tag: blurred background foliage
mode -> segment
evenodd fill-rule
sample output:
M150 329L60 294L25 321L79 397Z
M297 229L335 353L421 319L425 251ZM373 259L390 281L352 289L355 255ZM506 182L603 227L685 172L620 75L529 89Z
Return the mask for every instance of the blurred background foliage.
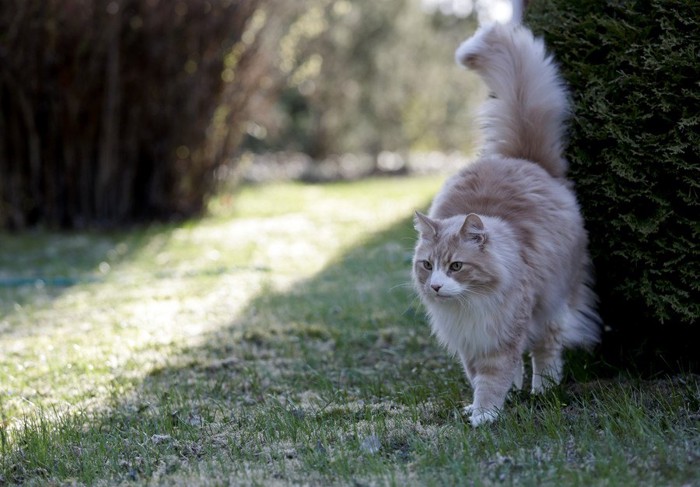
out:
M380 151L441 150L471 151L475 145L470 106L483 95L481 85L470 75L453 63L454 48L475 28L474 19L446 14L417 0L392 1L356 0L307 0L277 5L275 10L289 25L277 30L280 36L276 49L274 95L263 100L274 104L255 111L250 127L248 145L258 150L290 150L303 152L316 159L347 152L377 155Z
M230 160L240 141L240 133L248 100L265 70L258 51L259 39L266 20L258 0L174 0L7 0L0 4L0 227L23 228L38 225L66 228L121 225L134 222L199 214L211 188L214 169Z
M453 64L453 47L473 29L473 20L439 12L461 0L384 0L308 0L288 3L281 0L7 0L0 4L0 227L19 229L39 225L64 228L113 226L157 219L180 218L200 214L215 186L217 170L235 165L241 150L303 152L315 160L342 153L362 153L374 157L382 151L443 150L471 150L473 143L469 105L480 94L480 85Z

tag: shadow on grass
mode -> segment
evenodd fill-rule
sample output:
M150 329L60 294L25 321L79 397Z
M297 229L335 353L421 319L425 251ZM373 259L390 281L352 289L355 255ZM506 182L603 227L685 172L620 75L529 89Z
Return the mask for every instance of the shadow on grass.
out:
M434 343L410 285L410 270L414 233L410 219L405 219L348 250L314 277L294 283L284 291L267 288L251 301L233 322L208 334L197 347L184 350L169 366L155 371L144 380L143 389L150 392L160 390L165 393L178 384L194 384L179 393L205 394L216 401L240 408L271 400L301 407L312 403L318 406L332 401L391 401L416 403L435 393L448 395L451 408L460 398L461 368Z

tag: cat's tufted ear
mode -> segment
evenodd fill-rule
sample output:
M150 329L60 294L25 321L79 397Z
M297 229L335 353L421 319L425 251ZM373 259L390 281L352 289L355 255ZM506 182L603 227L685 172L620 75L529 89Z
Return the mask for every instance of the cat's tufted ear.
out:
M416 211L414 219L414 225L415 229L419 232L422 238L429 239L433 239L437 236L437 232L438 226L436 222L420 212Z
M466 217L464 222L460 230L460 235L466 240L470 240L475 242L481 246L483 246L486 240L487 235L482 221L480 217L473 213L469 213Z

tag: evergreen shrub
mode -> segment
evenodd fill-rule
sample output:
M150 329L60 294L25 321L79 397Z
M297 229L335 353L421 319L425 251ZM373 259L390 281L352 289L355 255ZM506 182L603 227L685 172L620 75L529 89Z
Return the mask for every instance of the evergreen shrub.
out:
M604 318L614 331L607 336L611 344L634 344L636 355L670 362L685 358L697 363L697 345L692 338L700 325L700 147L700 4L692 0L540 0L533 2L526 21L539 35L543 35L561 66L572 93L574 108L568 153L571 172L587 222Z

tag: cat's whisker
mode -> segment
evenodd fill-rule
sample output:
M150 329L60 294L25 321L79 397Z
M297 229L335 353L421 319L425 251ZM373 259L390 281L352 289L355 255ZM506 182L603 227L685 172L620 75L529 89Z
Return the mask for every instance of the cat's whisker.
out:
M420 308L421 303L420 298L418 295L414 296L410 303L411 306L418 308Z
M413 287L413 285L411 281L407 281L407 282L400 283L395 285L389 289L390 292L400 288L407 288L409 289Z

